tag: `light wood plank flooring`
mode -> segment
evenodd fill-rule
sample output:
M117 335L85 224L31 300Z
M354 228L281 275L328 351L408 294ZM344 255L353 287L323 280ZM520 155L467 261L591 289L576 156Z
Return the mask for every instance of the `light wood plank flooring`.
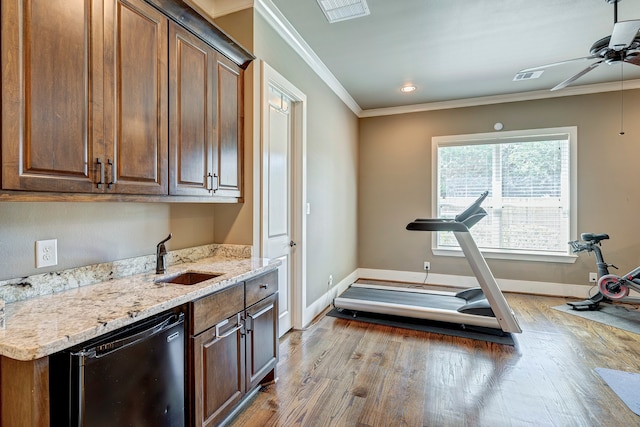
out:
M277 383L263 388L252 402L233 422L232 426L579 426L640 426L640 418L628 409L594 371L597 366L640 373L640 336L551 309L566 302L561 298L507 294L507 299L516 313L524 332L516 337L518 344L514 347L375 325L323 316L305 331L292 331L281 339Z

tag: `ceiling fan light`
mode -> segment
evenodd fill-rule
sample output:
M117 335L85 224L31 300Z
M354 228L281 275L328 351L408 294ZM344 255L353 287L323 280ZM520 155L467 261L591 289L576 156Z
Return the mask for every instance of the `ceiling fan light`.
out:
M318 3L329 23L331 23L362 17L370 14L370 12L366 0L317 0Z

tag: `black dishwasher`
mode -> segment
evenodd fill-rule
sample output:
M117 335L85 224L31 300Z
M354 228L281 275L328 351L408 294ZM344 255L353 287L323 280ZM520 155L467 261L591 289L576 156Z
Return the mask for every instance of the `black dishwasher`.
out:
M184 367L185 353L184 330L184 313L172 312L145 320L74 348L50 356L50 405L52 426L70 426L99 427L106 426L163 427L179 427L185 425L185 378Z

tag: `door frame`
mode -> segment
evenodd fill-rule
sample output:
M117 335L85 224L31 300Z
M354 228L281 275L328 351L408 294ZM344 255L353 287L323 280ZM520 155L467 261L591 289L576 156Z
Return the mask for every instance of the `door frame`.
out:
M268 90L271 84L292 99L292 108L293 130L291 148L291 210L290 214L291 228L291 239L297 244L291 252L290 265L292 329L301 329L305 326L303 322L306 306L306 216L308 212L307 205L307 141L306 137L307 115L307 102L306 95L264 61L260 61L261 76L260 123L260 210L260 252L263 257L266 251L266 229L263 219L268 210L267 201L263 196L265 191L264 185L266 181L264 168L265 150L265 141L268 137L268 125L267 121L269 105Z

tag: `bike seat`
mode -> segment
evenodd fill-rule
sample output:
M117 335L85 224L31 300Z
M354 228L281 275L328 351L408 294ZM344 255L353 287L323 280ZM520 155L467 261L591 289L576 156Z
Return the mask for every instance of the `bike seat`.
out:
M610 239L608 234L583 233L582 232L581 237L582 240L587 242L598 243L602 240Z

